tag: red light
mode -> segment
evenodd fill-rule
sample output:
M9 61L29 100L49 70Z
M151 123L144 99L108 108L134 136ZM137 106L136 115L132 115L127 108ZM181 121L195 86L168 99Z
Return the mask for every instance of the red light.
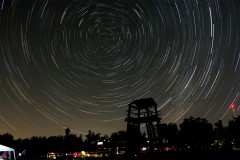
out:
M230 105L231 110L232 109L236 108L235 107L235 106L232 102Z
M2 156L2 158L6 159L7 157L6 153L5 152Z

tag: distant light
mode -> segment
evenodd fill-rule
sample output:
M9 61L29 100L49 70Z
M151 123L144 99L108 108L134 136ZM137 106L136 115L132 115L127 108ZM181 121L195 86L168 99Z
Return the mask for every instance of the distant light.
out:
M86 156L86 152L85 151L81 151L81 154L84 156Z
M142 151L146 151L148 149L146 147L142 147Z
M103 142L97 142L97 145L103 145Z
M230 106L231 109L234 109L235 107L234 103L231 103Z

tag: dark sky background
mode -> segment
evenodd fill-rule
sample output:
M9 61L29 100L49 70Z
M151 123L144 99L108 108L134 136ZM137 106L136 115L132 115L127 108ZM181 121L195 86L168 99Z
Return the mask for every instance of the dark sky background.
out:
M240 95L240 39L240 0L234 0L0 0L0 134L10 133L16 138L23 138L35 136L51 136L64 135L66 127L70 128L72 134L85 134L89 130L103 134L109 134L113 132L126 129L126 124L124 120L127 114L128 104L137 99L151 97L156 101L163 123L181 123L183 119L190 116L206 118L210 123L214 123L221 119L225 124L233 118L233 112L229 107L230 103L235 103L235 114L239 115Z

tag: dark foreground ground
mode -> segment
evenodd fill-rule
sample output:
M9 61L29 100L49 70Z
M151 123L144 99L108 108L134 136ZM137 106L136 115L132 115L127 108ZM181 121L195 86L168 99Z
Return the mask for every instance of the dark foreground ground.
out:
M129 156L125 155L121 156L101 158L95 158L93 159L100 160L240 160L240 151L218 151L212 152L208 151L202 152L203 151L196 152L198 151L193 152L187 151L188 152L176 151L170 151L166 152L165 152L150 154L142 154L137 156L135 155Z
M85 159L79 158L75 159L63 158L57 158L57 160L240 160L240 151L167 151L165 152L155 153L151 154L149 153L137 155L128 155L114 156L102 158L83 158ZM31 159L23 158L17 158L17 160L49 160L47 159L42 157L42 158Z
M196 152L187 152L173 151L171 152L167 151L169 152L164 152L152 154L144 154L136 156L129 156L113 157L101 158L101 160L240 160L240 151L221 151L209 152L211 151L200 152L194 151Z

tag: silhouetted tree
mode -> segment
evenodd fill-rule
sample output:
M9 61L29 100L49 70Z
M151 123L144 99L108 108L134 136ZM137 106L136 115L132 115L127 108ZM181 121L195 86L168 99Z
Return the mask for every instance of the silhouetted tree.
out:
M179 133L180 143L181 145L185 145L184 147L189 149L192 150L204 150L209 149L211 145L214 141L213 127L211 123L210 123L204 118L195 118L191 116L190 118L185 118L183 122L180 125L180 129Z
M22 151L23 153L26 148L25 146L26 146L24 143L23 139L19 138L19 139L14 140L14 144L13 147L17 153L21 153L22 155Z
M83 141L81 135L80 137L76 137L78 136L74 134L69 134L67 138L67 143L68 151L71 152L75 151L79 151L81 150L83 145Z
M226 127L223 126L222 121L223 120L219 120L215 123L214 124L214 133L215 141L213 147L214 150L218 150L223 147L225 141Z
M116 154L117 148L118 146L118 149L124 148L126 146L127 138L127 132L123 130L121 130L117 132L113 132L110 137L111 145L111 150L112 154Z
M70 134L70 130L71 129L67 128L65 130L65 136L68 136Z
M166 144L168 140L167 137L168 133L167 124L166 123L162 123L159 125L160 131L160 138L163 142L163 145L167 145Z
M95 142L100 139L100 135L102 134L98 133L94 133L93 131L89 130L87 135L85 136L86 138L86 142L90 142L91 143Z
M217 121L214 125L215 125L214 131L217 133L215 133L216 135L217 140L218 139L222 139L224 134L224 128L222 122L222 120Z
M11 147L13 147L14 142L14 138L13 135L9 134L10 133L6 133L2 135L0 135L0 144L5 145Z
M63 151L64 137L62 136L51 136L47 138L47 144L49 145L45 146L48 148L48 152L57 152L62 153Z
M28 142L26 148L27 155L27 159L35 159L37 157L46 156L48 151L47 150L46 145L47 147L46 138L47 137L41 137L33 136Z
M83 143L82 137L81 134L78 138L76 134L70 134L70 130L71 129L67 128L66 127L65 132L64 142L65 146L64 144L65 148L64 151L67 152L80 151L81 147L82 149Z
M160 124L160 131L161 139L163 140L164 144L164 146L172 147L176 147L177 143L177 138L178 140L177 136L179 131L177 125L175 123L171 123L167 124L163 123L164 124Z
M90 151L94 151L96 148L96 144L97 142L100 138L100 133L94 133L93 131L89 130L87 135L84 137L86 138L85 141L86 146L85 144L86 149Z
M240 116L236 117L234 117L232 121L231 119L228 124L228 128L227 126L229 133L230 136L231 134L231 138L234 145L234 147L239 148L240 146Z

